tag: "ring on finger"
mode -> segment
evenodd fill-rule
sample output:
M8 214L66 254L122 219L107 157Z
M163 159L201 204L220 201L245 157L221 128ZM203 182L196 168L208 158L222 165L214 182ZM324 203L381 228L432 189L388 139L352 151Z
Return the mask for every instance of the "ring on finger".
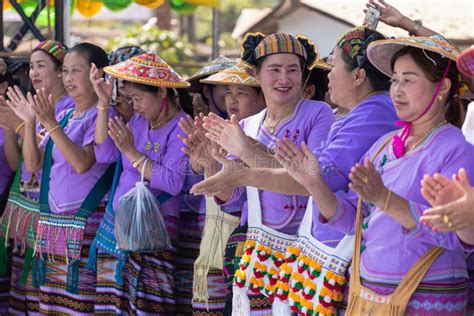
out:
M450 220L448 216L448 215L444 214L446 215L443 215L443 223L450 225L448 224L452 222Z

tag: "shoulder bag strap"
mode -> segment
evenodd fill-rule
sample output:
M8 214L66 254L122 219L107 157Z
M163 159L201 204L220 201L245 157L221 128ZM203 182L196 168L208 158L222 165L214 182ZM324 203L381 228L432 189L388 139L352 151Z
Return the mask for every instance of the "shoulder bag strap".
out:
M49 204L49 186L51 169L52 161L52 154L54 142L51 136L49 139L45 148L44 153L41 182L40 193L39 206L40 212L45 213L50 213ZM72 108L63 118L59 123L62 129L68 124L69 119L73 112Z

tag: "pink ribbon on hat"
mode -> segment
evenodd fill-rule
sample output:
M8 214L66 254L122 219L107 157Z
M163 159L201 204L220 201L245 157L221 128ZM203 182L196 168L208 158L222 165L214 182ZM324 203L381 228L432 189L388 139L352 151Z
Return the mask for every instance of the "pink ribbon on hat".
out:
M451 60L448 60L448 64L440 80L437 85L436 89L430 102L424 112L411 122L405 121L397 121L395 125L403 126L402 132L398 135L395 135L393 139L392 146L395 156L398 158L402 157L406 152L405 145L407 139L411 133L412 129L413 121L416 121L422 117L430 110L433 105L436 98L439 93L443 81L446 77L448 72L451 65Z

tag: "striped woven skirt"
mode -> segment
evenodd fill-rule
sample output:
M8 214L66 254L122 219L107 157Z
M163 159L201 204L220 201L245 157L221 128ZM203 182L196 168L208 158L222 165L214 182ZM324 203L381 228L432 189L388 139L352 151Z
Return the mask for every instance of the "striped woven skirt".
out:
M89 249L104 213L105 207L98 207L88 218L84 234L78 272L78 289L76 294L66 291L68 266L66 262L66 257L55 255L50 257L46 264L45 284L40 287L40 313L44 315L93 315L96 298L96 293L97 277L96 272L90 269L86 268L89 253Z
M467 315L472 316L474 316L474 268L470 267L469 269L468 267L469 281L469 295L467 309Z
M462 316L466 315L466 309L468 298L468 281L460 279L459 282L452 282L454 284L424 283L419 286L412 296L408 304L405 315L410 316L431 316L435 315L452 316ZM390 295L395 289L396 285L392 285L376 283L361 279L362 285L382 295ZM343 305L347 307L347 301L350 285L348 284L345 289L345 300ZM344 315L344 310L340 310L339 315Z
M11 271L10 273L11 261L11 247L7 248L6 259L5 273L1 275L0 276L0 315L6 315L8 314L10 290L10 279Z
M172 250L147 254L141 254L135 253L131 254L125 267L124 276L124 286L126 290L128 302L128 309L132 315L177 315L176 309L175 288L173 273L175 269L175 264L176 250L173 248Z
M124 315L128 314L128 301L127 294L123 285L117 284L115 277L117 267L118 259L111 255L103 253L99 250L97 257L97 285L95 305L95 311L96 315Z
M9 313L11 315L40 315L39 310L40 293L39 289L32 286L32 276L31 271L27 274L26 283L22 284L22 272L25 261L25 256L16 252L12 254L11 282L10 284Z
M197 302L193 302L192 306L193 310L193 315L198 316L202 315L213 316L219 316L224 315L224 310L226 299L226 291L225 287L223 271L216 269L212 269L208 271L207 280L207 284L209 299L207 303Z
M26 306L19 306L15 300L10 300L10 295L20 295L19 301L28 302L22 299L25 290L19 282L24 258L24 252L31 254L33 253L35 238L35 229L39 214L37 210L37 201L29 198L19 193L14 192L10 194L3 213L0 219L0 314L3 315L8 312L12 314L18 313L24 314ZM37 311L37 306L31 306L30 312ZM16 310L15 306L20 307L20 310Z
M199 214L190 210L181 210L178 227L178 238L176 260L176 269L174 273L176 291L177 315L192 315L193 278L193 265L199 254L201 235L202 234L199 223Z
M99 253L97 259L97 293L95 307L95 315L176 315L175 289L173 275L175 256L175 249L168 251L143 254L131 254L124 268L123 275L123 285L117 284L115 280L115 271L119 259L107 254Z

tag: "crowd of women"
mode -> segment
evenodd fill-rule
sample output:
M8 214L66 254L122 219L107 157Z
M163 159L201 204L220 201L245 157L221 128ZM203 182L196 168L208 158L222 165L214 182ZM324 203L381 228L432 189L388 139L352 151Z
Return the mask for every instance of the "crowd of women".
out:
M327 58L320 57L316 43L302 35L249 33L242 39L240 60L218 57L186 80L155 52L146 52L138 47L121 47L108 55L101 47L83 42L70 48L51 39L38 44L31 53L29 76L32 88L15 84L7 68L2 74L0 104L0 314L107 315L465 315L474 310L474 260L470 255L474 246L473 206L474 148L471 143L474 108L466 108L474 90L474 46L462 52L437 33L408 18L386 2L370 0L366 7L380 11L380 21L410 31L410 37L391 39L364 25L350 29L334 41L334 48ZM131 241L124 244L122 226L130 226ZM170 240L166 246L153 248L153 238ZM153 196L153 204L146 200L144 190Z

